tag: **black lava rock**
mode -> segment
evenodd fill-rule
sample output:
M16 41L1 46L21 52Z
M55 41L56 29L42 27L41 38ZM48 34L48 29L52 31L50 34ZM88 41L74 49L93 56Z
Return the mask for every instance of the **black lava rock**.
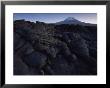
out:
M95 26L85 26L70 24L72 25L66 24L57 25L53 24L47 24L43 22L36 21L36 23L28 21L22 20L17 20L15 21L14 22L14 75L96 75L97 73L97 27Z

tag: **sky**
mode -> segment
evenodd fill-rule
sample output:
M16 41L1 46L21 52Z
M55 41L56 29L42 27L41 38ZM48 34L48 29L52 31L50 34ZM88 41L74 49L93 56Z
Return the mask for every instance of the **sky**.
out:
M78 20L83 22L97 24L97 14L95 13L15 13L13 14L13 18L14 20L25 19L26 21L30 21L34 22L39 21L47 23L54 23L65 20L66 18L71 17L72 17Z

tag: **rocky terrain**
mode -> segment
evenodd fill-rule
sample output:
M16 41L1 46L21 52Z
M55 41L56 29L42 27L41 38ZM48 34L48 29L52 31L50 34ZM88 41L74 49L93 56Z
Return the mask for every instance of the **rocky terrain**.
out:
M96 75L97 73L97 27L95 26L86 26L70 24L62 24L58 25L54 24L47 24L42 22L36 21L36 23L28 21L22 20L15 20L14 23L14 75Z

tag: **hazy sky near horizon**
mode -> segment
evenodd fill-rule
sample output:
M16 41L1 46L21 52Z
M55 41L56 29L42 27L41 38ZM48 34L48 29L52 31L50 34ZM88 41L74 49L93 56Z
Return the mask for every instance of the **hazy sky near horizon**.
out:
M78 20L83 22L97 24L97 14L95 13L15 13L13 14L13 18L14 20L25 19L26 21L30 21L34 22L39 21L47 23L54 23L65 20L66 18L71 17L72 17Z

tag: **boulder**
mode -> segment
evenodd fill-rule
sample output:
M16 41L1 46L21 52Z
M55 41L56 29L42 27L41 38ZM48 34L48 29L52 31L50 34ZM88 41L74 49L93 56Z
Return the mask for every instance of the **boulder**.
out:
M33 67L40 68L44 65L46 64L47 57L43 54L39 52L34 52L28 55L25 55L23 58L23 60L28 66Z

